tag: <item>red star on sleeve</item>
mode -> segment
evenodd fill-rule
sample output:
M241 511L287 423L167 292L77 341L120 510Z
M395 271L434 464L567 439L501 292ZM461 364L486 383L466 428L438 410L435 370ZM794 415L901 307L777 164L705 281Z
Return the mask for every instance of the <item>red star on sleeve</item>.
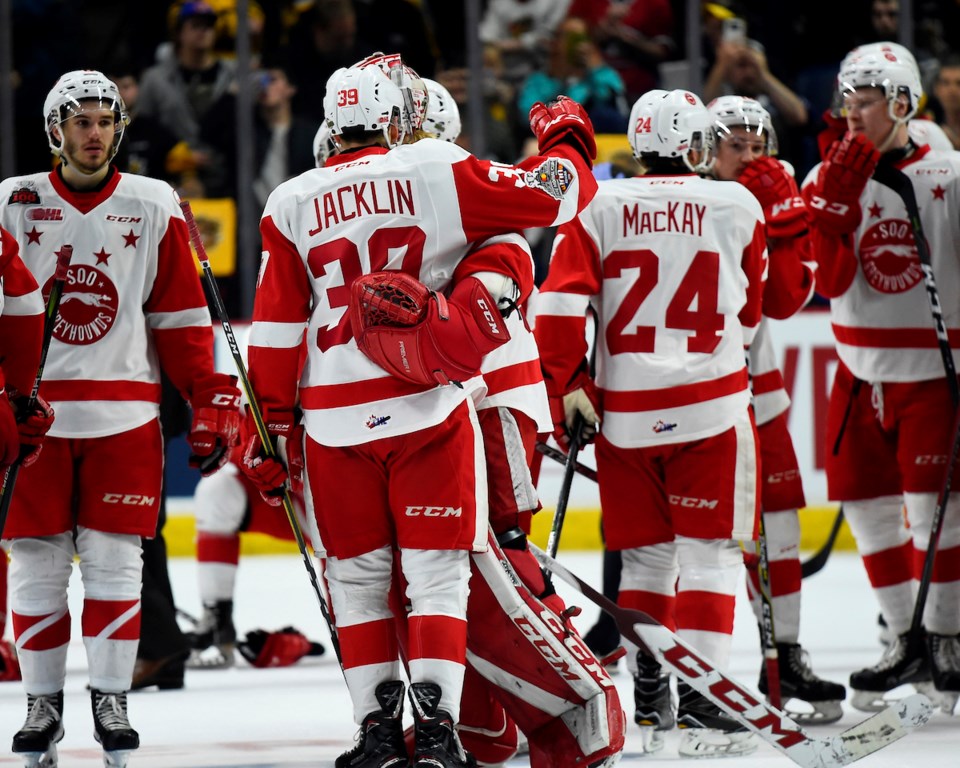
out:
M140 237L139 235L134 234L133 230L131 229L128 234L122 236L125 242L125 247L136 247L137 242Z
M938 184L932 191L933 199L938 200L945 200L945 190L942 186Z
M877 203L875 203L868 208L871 218L880 218L883 208Z

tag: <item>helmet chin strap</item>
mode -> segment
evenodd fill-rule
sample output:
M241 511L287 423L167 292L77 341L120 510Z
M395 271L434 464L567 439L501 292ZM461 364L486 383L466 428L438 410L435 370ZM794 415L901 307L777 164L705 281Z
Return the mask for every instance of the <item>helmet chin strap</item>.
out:
M883 154L892 148L893 143L898 134L901 127L907 124L907 120L900 118L894 118L895 122L887 136L877 147L877 151L881 154Z

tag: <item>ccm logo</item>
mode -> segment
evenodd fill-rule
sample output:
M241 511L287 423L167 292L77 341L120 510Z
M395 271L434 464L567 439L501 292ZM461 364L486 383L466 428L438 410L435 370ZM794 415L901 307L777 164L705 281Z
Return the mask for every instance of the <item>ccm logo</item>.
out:
M491 333L497 335L501 333L498 322L483 298L477 299L477 304L480 308L483 315L489 326Z
M673 505L687 508L704 509L715 509L718 505L718 500L713 500L691 497L687 497L671 494L669 497L669 503Z
M792 209L801 209L805 207L803 199L795 196L774 204L771 209L771 218L773 218Z
M104 503L134 506L153 506L156 502L156 497L147 496L138 494L105 493L102 499Z
M850 209L851 206L837 202L830 202L817 195L811 195L810 203L813 208L837 215L844 216Z
M430 517L462 517L462 508L454 508L446 506L407 506L405 512L405 516L415 517L419 516Z
M240 398L238 396L227 393L216 393L212 399L212 404L216 406L234 406L239 407L239 402Z

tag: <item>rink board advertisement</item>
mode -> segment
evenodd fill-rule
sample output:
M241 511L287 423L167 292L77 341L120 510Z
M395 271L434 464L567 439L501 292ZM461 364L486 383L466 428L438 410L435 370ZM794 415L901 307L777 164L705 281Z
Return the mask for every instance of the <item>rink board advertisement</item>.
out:
M813 547L827 534L819 528L829 528L835 506L828 501L823 467L827 442L825 427L828 396L837 361L828 312L822 309L810 309L786 321L770 321L770 333L792 402L789 414L789 427L795 445L808 506L806 518L816 520L817 524L808 526ZM565 536L587 548L600 544L597 523L599 503L596 485L584 477L577 477L572 486L568 507L571 513L564 525L572 529ZM168 480L171 499L171 515L190 517L193 490L200 475L186 466L186 443L179 438L171 448L168 458ZM544 510L549 513L555 506L564 468L549 458L543 458L539 489ZM216 358L218 371L236 374L232 355L219 323L214 323L216 335ZM241 350L245 351L250 325L238 322L233 329ZM542 514L535 517L535 539L549 529L550 514ZM174 521L168 533L171 547L177 548L176 527L193 521ZM580 461L594 467L592 447L588 446L581 452ZM582 515L581 524L585 532L582 536L576 533L578 515Z

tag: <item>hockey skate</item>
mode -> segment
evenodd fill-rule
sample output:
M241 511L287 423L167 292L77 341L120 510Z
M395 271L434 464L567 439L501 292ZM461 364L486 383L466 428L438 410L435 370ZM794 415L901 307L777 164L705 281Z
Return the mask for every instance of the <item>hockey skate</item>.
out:
M197 623L195 630L189 634L191 651L186 663L188 669L225 669L233 666L235 662L236 630L232 618L233 600L224 600L204 605L203 614Z
M945 714L953 714L960 696L960 636L931 634L927 636L928 655L934 691L923 690Z
M27 701L28 714L23 727L13 736L12 751L23 756L25 768L54 768L59 764L56 745L64 736L62 721L63 701L63 691L43 696L28 694Z
M675 724L669 674L663 672L659 663L639 650L637 656L638 672L634 677L635 722L640 728L642 736L644 753L655 753L663 748L663 733L673 728Z
M843 685L824 680L816 675L810 667L808 654L798 643L777 643L780 680L780 689L785 711L799 724L831 724L841 719L843 714L841 703L845 698L846 690ZM761 667L758 689L765 695L769 695L766 665ZM786 707L789 699L793 699L807 703L812 711Z
M404 768L409 764L409 760L402 723L404 684L399 681L391 681L378 684L374 695L382 708L365 716L359 733L359 739L356 746L336 759L334 768Z
M886 648L880 660L876 665L852 673L850 677L850 686L853 691L851 703L854 708L866 712L879 712L891 702L883 698L885 693L905 684L914 684L920 691L927 691L931 682L931 677L925 644L910 643L910 633L906 632L896 637ZM921 688L926 684L927 688Z
M678 681L678 695L677 726L684 731L678 750L681 757L704 758L748 755L755 751L758 745L756 737L736 721L725 715L720 708L683 681Z
M476 762L472 755L465 751L456 732L452 718L448 712L438 709L442 692L438 685L431 683L412 683L410 687L410 696L414 709L414 729L415 747L412 764L412 768L476 768Z
M102 746L104 751L104 764L106 768L125 768L130 752L139 748L139 734L131 727L127 714L127 692L112 693L91 689L91 701L95 728L94 737Z

